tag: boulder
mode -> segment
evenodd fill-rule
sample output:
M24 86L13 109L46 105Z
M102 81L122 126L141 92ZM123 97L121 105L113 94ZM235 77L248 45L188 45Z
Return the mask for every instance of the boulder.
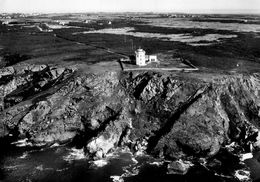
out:
M104 131L100 132L97 137L93 138L90 142L88 142L85 148L85 150L87 154L95 159L100 159L105 156L110 152L112 151L119 145L120 139L122 135L125 128L129 127L129 125L128 121L118 120L114 120L116 121L112 121L105 127Z
M167 165L168 173L169 174L174 174L185 175L188 171L193 165L192 163L188 161L184 161L180 159L181 160L177 160L172 162Z

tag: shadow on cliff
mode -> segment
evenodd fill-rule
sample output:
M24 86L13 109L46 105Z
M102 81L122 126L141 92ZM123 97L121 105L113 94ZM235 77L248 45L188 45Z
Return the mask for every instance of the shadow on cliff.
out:
M78 148L82 148L83 147L92 139L96 137L102 132L104 131L111 121L117 120L120 115L121 115L122 109L122 108L117 111L115 111L112 109L108 107L106 107L106 108L109 113L108 117L102 122L98 128L94 130L90 129L87 123L91 122L89 121L83 115L81 118L81 122L84 123L84 131L83 131L76 136L74 138L70 145L75 146Z
M148 142L147 151L149 153L153 152L152 151L157 145L160 139L164 136L170 132L175 122L176 121L178 120L182 113L186 111L190 106L200 98L201 98L202 95L209 90L209 87L207 86L197 90L196 93L191 96L177 108L175 112L168 118L165 125L155 133L155 135L149 138Z

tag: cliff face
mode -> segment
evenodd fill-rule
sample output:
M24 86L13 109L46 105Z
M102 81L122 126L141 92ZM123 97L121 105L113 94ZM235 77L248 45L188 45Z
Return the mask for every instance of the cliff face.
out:
M133 115L138 118L133 119L133 130L132 135L137 135L136 138L148 137L147 151L157 155L161 155L173 159L191 155L204 156L210 156L214 155L219 151L220 147L233 141L246 148L252 141L252 145L257 146L252 136L257 136L259 118L260 120L259 109L259 76L232 75L215 78L206 81L194 79L145 73L146 74L140 74L135 77L128 77L126 81L126 87L130 92L136 102L140 103L139 111Z
M258 138L258 130L260 126L260 75L245 75L239 74L235 75L213 76L209 79L196 78L149 72L138 73L134 72L123 73L115 72L108 72L96 74L83 73L71 68L50 67L46 65L37 66L27 65L17 65L1 70L0 78L1 102L0 137L11 135L21 138L26 137L34 145L47 145L57 142L64 142L72 140L78 145L85 148L86 155L92 158L101 158L119 146L128 146L133 152L144 151L153 155L170 159L208 157L215 156L226 145L235 142L242 153L248 151L253 147L259 147Z

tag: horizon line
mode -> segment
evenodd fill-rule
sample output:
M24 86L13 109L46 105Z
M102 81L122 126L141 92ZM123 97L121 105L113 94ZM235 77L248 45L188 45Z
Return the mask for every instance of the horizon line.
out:
M65 11L67 10L61 11L52 11L48 12L38 11L27 12L15 11L5 11L1 12L0 10L0 14L75 14L94 13L153 13L157 14L160 13L164 14L168 13L185 14L260 14L260 9L240 9L236 10L232 9L204 9L198 10L192 9L194 10L188 10L168 11L145 11L147 10L141 11L86 11Z

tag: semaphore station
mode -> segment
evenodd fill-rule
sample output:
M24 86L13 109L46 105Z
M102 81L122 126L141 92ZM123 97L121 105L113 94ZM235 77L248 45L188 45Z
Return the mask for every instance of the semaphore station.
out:
M173 56L161 53L157 53L156 55L146 55L146 51L142 48L138 48L134 53L136 54L132 57L133 59L128 58L119 60L120 66L123 71L145 71L149 70L158 71L196 71L199 69L198 68L191 64L188 60L178 57L173 57Z
M146 66L146 65L151 63L154 62L158 62L157 56L155 55L146 55L146 52L142 49L140 48L135 51L136 65L141 66Z

